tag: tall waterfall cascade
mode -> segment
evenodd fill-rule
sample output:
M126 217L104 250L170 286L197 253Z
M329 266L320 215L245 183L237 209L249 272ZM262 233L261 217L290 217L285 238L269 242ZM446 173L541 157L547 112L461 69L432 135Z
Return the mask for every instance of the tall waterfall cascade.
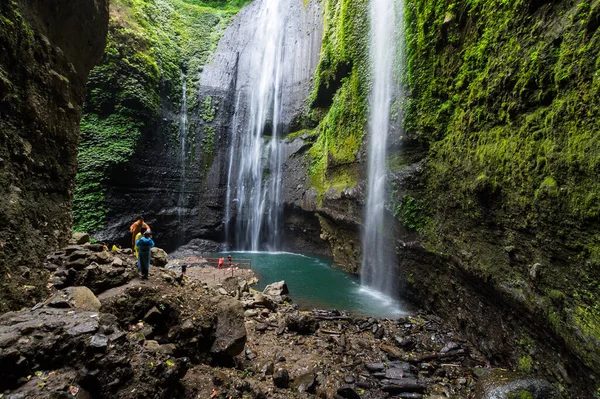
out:
M186 168L186 144L188 128L188 124L187 103L186 99L187 93L187 87L186 76L183 72L181 73L182 85L181 108L179 117L180 155L180 167L181 173L179 194L177 207L178 219L179 224L181 225L183 218L183 209L185 205Z
M281 188L280 125L281 101L281 78L284 50L283 46L285 13L278 0L266 0L257 19L258 27L252 40L256 45L252 55L250 71L253 75L246 90L249 102L249 113L246 124L240 126L237 118L242 117L237 111L234 115L234 127L242 129L239 140L238 153L231 152L230 165L236 161L232 157L239 157L239 166L236 175L229 177L235 179L235 188L232 181L228 182L228 197L231 197L230 190L235 190L237 216L235 224L235 248L256 251L261 249L262 244L266 244L266 249L277 249L280 225L281 207L280 192ZM267 180L266 172L271 173Z
M392 101L397 92L394 77L395 60L402 60L403 36L403 21L404 9L403 0L370 0L370 53L372 77L372 89L370 101L370 112L368 128L369 135L368 146L368 183L362 244L361 284L390 297L397 297L397 277L393 274L394 267L392 233L393 226L385 206L388 190L386 179L386 161L390 123L390 114Z

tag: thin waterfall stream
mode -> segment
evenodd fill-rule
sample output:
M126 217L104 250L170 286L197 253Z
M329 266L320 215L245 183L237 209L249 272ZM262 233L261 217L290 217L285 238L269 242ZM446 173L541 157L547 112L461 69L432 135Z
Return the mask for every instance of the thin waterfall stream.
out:
M403 0L370 0L370 53L372 73L372 88L370 104L368 155L368 179L367 198L364 216L365 220L363 235L363 242L361 280L362 285L393 298L398 296L397 289L397 279L393 272L394 268L392 237L392 226L390 218L386 216L385 204L388 190L386 179L387 170L386 165L388 138L390 127L390 112L394 89L394 62L396 58L396 29L403 30L402 18L396 18L397 15L403 16Z
M183 221L183 212L185 205L186 172L186 144L188 128L187 101L186 102L187 90L187 83L186 75L181 71L182 87L182 92L180 116L180 168L181 172L179 196L177 209L179 226L181 226ZM183 229L181 229L182 233Z

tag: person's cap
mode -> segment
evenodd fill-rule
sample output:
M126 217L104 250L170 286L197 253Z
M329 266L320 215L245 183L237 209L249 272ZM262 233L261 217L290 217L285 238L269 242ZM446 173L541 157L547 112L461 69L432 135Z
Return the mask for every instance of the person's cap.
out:
M147 237L151 236L152 234L152 232L148 230L145 232L144 231L144 236Z

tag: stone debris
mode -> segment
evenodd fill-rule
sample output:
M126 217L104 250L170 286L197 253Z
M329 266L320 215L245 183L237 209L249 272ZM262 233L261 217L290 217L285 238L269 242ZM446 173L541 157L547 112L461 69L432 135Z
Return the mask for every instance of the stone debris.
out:
M52 297L31 310L0 315L0 390L7 397L24 394L33 397L49 397L59 392L78 392L76 396L123 398L140 397L239 398L333 398L342 399L474 397L478 399L500 398L526 391L535 398L553 398L552 386L545 381L525 376L501 374L491 369L487 360L455 331L445 328L438 317L420 312L395 320L358 316L334 310L302 310L290 302L288 286L283 281L268 285L261 293L250 288L251 273L224 276L217 283L194 279L168 269L151 268L149 281L138 280L133 254L110 253L91 245L74 245L47 257L45 267L53 272L49 282L57 289ZM84 370L74 375L72 368Z

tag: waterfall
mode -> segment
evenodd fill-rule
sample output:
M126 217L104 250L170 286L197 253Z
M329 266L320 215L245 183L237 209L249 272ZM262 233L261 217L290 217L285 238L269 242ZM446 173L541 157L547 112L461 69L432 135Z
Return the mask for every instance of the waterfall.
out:
M183 240L183 229L182 225L183 219L183 210L185 206L186 168L186 143L188 127L188 121L186 97L187 88L186 75L181 71L182 87L181 108L179 117L180 121L179 131L180 135L180 168L181 172L180 183L180 188L177 208L179 227L181 233L181 237Z
M284 20L286 8L281 6L279 0L263 0L259 14L256 19L256 30L246 51L251 52L248 84L237 94L244 97L249 107L248 112L241 112L238 98L233 123L232 144L237 150L230 152L230 169L228 175L226 224L231 218L230 202L234 202L236 210L234 237L236 249L250 250L255 251L261 249L276 250L279 244L282 207L281 200L281 94L284 53ZM233 173L231 167L237 164L237 173Z
M394 61L396 57L396 43L403 35L396 35L396 28L403 32L403 0L370 0L370 53L372 76L372 89L370 101L368 156L368 183L362 246L361 284L392 297L397 297L397 277L393 272L394 263L392 250L393 226L390 215L386 214L385 203L387 195L386 170L387 143L390 124L390 111L392 98L395 94L394 73ZM400 40L399 49L404 45ZM396 20L396 15L402 16Z

